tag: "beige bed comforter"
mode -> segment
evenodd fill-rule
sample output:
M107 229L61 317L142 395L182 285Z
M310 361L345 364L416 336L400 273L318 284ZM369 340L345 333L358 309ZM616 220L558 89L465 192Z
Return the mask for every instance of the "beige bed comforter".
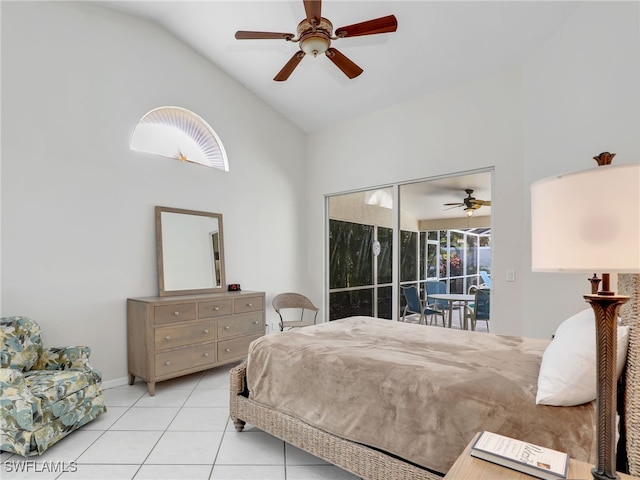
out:
M251 398L258 403L275 408L340 437L380 449L437 472L445 473L477 431L487 430L567 452L572 458L593 462L595 413L593 403L575 407L535 406L538 369L547 340L495 335L388 321L367 317L352 317L346 319L262 337L251 344L248 357L247 382Z

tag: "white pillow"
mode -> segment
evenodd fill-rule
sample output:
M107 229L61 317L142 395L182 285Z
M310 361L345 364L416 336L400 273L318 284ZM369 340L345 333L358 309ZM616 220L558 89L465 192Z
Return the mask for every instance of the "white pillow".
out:
M539 374L536 404L541 404L559 406L570 406L583 404L595 400L597 395L596 367L595 315L592 308L589 308L567 319L559 326L553 339L544 352ZM621 375L626 359L629 331L629 327L617 325L617 379Z

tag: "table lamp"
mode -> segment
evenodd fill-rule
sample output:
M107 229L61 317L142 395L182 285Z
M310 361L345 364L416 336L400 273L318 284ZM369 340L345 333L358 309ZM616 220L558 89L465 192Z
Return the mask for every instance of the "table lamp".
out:
M627 273L640 271L640 163L611 165L614 154L605 152L594 158L599 164L594 168L544 179L533 184L531 190L532 246L532 272L602 272L602 289L598 292L599 278L590 278L593 293L583 296L594 310L596 326L597 378L597 463L591 474L595 480L617 479L615 458L616 396L616 358L618 309L630 298L610 291L610 272Z

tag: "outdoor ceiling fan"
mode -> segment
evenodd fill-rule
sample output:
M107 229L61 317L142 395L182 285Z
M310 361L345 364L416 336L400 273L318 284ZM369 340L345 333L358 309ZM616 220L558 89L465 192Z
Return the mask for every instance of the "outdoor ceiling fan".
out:
M343 38L393 32L397 30L397 21L395 16L391 15L338 28L333 34L333 24L327 19L321 16L321 0L303 0L306 16L297 26L297 37L291 33L248 31L237 31L235 35L236 39L244 40L249 39L281 39L299 43L300 49L290 59L274 78L275 81L286 81L307 53L315 57L324 53L344 74L352 80L363 72L361 68L339 51L331 46L331 41Z
M461 202L449 203L445 203L444 206L449 206L452 208L460 207L464 207L464 210L467 214L469 216L473 215L474 211L478 209L483 206L491 206L491 201L485 200L479 200L472 196L474 190L470 189L464 189L468 196Z

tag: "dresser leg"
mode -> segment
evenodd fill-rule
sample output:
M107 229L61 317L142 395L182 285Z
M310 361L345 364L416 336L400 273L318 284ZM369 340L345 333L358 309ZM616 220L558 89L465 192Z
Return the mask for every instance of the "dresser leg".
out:
M147 383L148 387L148 391L150 396L154 396L155 394L155 382L149 382Z
M129 373L128 376L128 381L129 385L133 385L135 381L135 375L134 375L131 373Z

